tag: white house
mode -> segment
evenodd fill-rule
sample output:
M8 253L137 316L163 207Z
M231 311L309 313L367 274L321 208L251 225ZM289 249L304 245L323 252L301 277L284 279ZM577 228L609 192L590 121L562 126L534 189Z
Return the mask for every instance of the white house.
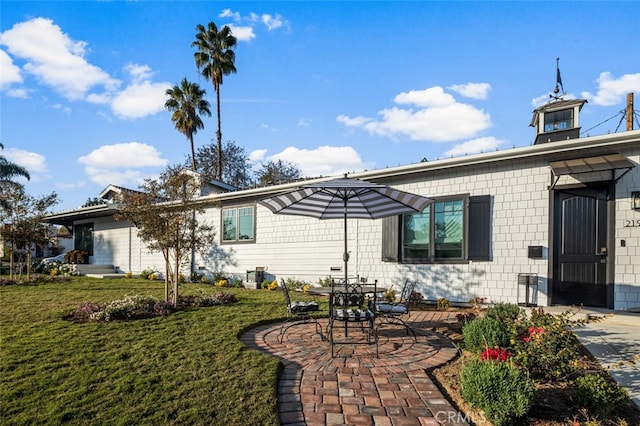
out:
M531 125L536 128L536 140L532 146L349 174L353 177L387 185L436 199L421 214L370 221L361 219L348 221L349 272L373 279L385 286L399 286L406 276L418 280L417 290L428 300L443 298L464 303L477 296L492 302L533 303L540 306L570 304L625 309L640 307L640 167L640 130L580 138L579 113L585 100L557 100L535 110ZM273 214L257 202L262 198L325 178L305 181L236 191L220 183L210 186L198 200L206 209L202 219L217 226L218 231L208 256L196 259L199 268L245 279L247 272L263 266L271 276L315 282L341 270L344 238L343 222ZM67 226L73 230L76 247L90 250L90 263L115 265L120 270L136 273L150 266L162 270L162 256L147 251L131 225L112 219L118 203L110 203L53 214L46 221ZM121 187L108 187L101 195L107 198Z

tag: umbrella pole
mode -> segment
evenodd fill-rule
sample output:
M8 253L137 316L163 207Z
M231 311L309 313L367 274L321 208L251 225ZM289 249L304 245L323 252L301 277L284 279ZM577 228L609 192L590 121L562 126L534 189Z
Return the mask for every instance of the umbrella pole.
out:
M348 266L349 256L347 244L347 199L345 196L344 201L344 251L343 255L344 267L345 289L348 282Z

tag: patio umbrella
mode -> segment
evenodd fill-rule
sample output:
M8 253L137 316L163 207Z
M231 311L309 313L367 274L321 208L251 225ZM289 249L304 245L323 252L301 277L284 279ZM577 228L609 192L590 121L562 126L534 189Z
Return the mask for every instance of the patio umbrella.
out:
M276 214L282 214L306 216L321 219L344 219L344 251L343 256L345 283L348 276L347 224L348 219L376 219L403 214L419 213L434 200L422 196L398 190L384 185L368 182L353 178L349 178L345 177L318 183L304 185L297 189L289 191L263 199L260 203Z

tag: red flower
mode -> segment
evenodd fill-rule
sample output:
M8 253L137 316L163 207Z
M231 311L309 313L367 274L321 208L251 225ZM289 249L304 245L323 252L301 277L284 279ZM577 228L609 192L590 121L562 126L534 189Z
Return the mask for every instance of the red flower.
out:
M501 348L486 348L481 355L481 360L490 360L503 362L509 359L512 355L512 353L505 349Z

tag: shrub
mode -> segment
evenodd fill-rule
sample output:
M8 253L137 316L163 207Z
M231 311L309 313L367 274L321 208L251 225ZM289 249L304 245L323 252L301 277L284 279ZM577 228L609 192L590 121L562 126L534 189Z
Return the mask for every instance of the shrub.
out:
M229 304L237 302L237 298L236 298L235 294L229 293L224 293L220 292L215 294L214 298L220 303L218 304Z
M388 289L384 294L383 296L384 300L391 303L395 302L396 298L396 293L395 289Z
M508 322L514 322L519 318L521 314L521 310L519 306L515 304L507 303L499 303L487 309L486 316L493 318L499 321Z
M467 323L475 319L476 317L475 313L469 312L462 312L455 315L458 322L466 324Z
M463 333L465 346L468 350L479 354L487 347L507 347L510 342L510 335L506 324L490 317L482 317L474 320L466 324L463 328Z
M583 324L585 321L573 321L568 318L573 313L569 311L555 315L546 313L542 308L533 310L529 318L522 318L516 325L513 342L516 362L526 368L534 379L551 380L564 379L576 375L576 362L581 356L579 352L579 344L576 337L571 328L577 324Z
M100 321L125 320L130 319L135 316L141 316L153 314L155 310L155 306L158 300L150 296L142 296L136 295L134 296L127 296L123 299L113 301L107 305L101 310L92 314L89 319Z
M159 272L154 269L150 268L146 268L140 272L140 278L145 279L154 279L156 278L151 278L152 275L156 275L156 277L158 273Z
M225 278L221 279L218 279L215 284L216 287L227 287L228 285L228 280Z
M451 305L450 301L448 299L444 298L439 298L437 301L437 309L440 310L444 310L448 309Z
M532 381L525 372L517 368L510 363L501 362L497 363L474 360L464 365L461 374L461 393L463 398L473 406L482 409L489 420L496 426L512 424L513 419L524 416L532 405L535 395L535 387Z
M616 383L606 379L599 375L582 376L577 378L576 383L578 395L578 399L580 403L589 408L607 414L615 410L628 401L628 395L625 389L621 387Z
M278 289L279 285L277 280L275 280L270 283L269 282L268 289L270 290L274 290Z

